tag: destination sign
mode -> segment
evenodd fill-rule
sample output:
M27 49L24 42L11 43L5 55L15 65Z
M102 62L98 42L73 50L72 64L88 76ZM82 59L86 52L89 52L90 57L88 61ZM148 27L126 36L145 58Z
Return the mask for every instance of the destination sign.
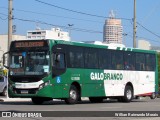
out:
M15 44L15 48L29 47L43 47L44 45L44 41L40 41L32 42L34 41L30 42L28 41L24 41L22 42L16 42Z

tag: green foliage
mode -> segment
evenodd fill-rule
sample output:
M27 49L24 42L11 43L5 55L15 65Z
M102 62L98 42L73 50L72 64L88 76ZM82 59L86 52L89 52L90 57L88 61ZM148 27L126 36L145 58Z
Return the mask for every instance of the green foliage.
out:
M0 65L0 75L7 76L7 72L8 70L7 69L3 69L3 66Z

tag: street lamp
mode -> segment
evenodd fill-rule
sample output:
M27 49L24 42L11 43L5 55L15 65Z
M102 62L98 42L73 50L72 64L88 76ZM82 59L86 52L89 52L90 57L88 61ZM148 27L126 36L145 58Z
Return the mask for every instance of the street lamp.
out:
M71 38L71 27L75 24L68 24L69 28L70 40Z
M123 43L126 47L126 39L124 38L129 34L126 33L121 34L124 36L123 41Z

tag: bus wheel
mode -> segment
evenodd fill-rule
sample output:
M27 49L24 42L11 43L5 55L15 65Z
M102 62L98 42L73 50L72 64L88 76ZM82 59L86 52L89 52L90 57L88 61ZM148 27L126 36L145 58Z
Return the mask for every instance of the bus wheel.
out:
M76 104L78 101L79 97L79 93L77 89L74 85L71 85L69 93L69 98L66 98L65 101L67 104Z
M155 99L156 97L156 95L154 91L150 97L151 99Z
M103 102L103 98L99 97L89 97L90 102L95 103L102 103Z
M31 98L33 103L37 105L39 105L43 104L44 100L42 98L34 97L35 98Z
M123 102L130 102L133 98L133 90L131 86L126 86L123 99Z

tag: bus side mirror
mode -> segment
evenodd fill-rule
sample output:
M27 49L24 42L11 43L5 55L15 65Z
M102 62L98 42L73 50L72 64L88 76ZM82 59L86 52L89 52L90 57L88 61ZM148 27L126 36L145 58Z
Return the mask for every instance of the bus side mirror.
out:
M7 60L9 59L5 59L9 57L9 52L7 52L3 54L3 66L8 69L10 67L8 66L9 64Z
M56 62L60 62L60 54L57 54L55 60Z

